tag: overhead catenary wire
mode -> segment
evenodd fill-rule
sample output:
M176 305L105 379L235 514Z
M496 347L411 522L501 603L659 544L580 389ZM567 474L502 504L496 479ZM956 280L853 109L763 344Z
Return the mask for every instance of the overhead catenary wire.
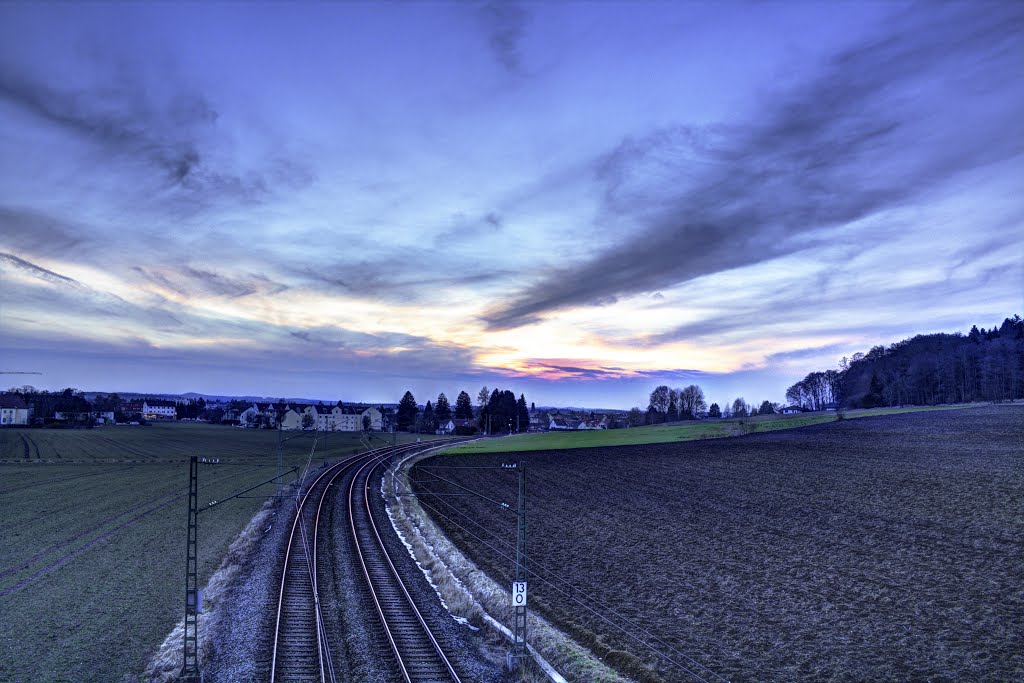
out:
M699 680L706 682L706 679L623 626L615 623L586 603L575 597L571 593L560 588L550 579L528 568L527 572L571 601L579 605L613 627L635 640L651 651ZM591 603L614 615L649 638L658 642L671 651L720 681L727 683L727 680L709 668L671 645L608 606L592 599ZM424 500L421 496L417 495L417 501L477 540L503 558L514 562L514 556L507 554ZM444 501L438 500L471 520L479 527L498 539L498 535ZM555 579L573 588L572 582L554 574ZM512 546L506 541L499 539L502 544ZM430 491L426 491L427 495L436 495Z
M489 502L493 503L502 508L508 508L509 504L489 497L462 485L440 476L441 475L434 474L435 477L440 480L448 483L458 488Z
M448 498L458 497L458 494L439 494L435 492L429 492L449 508L461 515L495 538L503 545L514 550L513 544L500 535L480 524L476 519L444 500L440 500L441 495ZM607 605L601 605L610 613L642 630L653 639L685 658L688 656L662 639ZM573 581L559 576L550 566L538 561L535 554L532 564L546 568L558 580L568 586L570 590L583 592L587 590L576 585ZM724 651L729 651L731 647L709 633L705 633L704 638L714 643ZM733 560L722 558L720 564L734 564ZM451 466L452 470L462 468L461 466ZM415 491L410 491L410 495L416 495ZM425 469L429 466L419 465L420 467ZM508 471L511 468L498 468ZM475 466L467 466L466 469L470 469ZM439 467L432 465L428 467Z
M514 550L515 546L503 537L480 524L476 519L448 503L442 500L445 505L466 518L490 534L502 544ZM686 654L677 650L664 640L614 610L606 605L602 605L606 610L642 630L649 636L671 649L681 656L685 658ZM572 590L584 590L575 585L573 581L557 575L550 566L536 560L535 555L532 564L544 567L558 580L565 584ZM707 639L712 641L725 651L730 648L720 640L710 635L704 635ZM435 492L429 492L429 494L439 498L442 496L447 497L457 497L459 494L439 494ZM498 467L505 471L514 471L514 468L504 467ZM467 466L466 469L477 467L487 467L485 466ZM452 469L461 469L461 466L451 466ZM410 491L410 495L417 495L415 491ZM419 465L425 469L429 466ZM475 495L485 496L474 492Z
M235 498L240 498L243 494L247 493L267 484L272 483L278 479L297 470L297 467L293 467L285 473L262 482L241 491L226 498L212 501L205 507L199 509L197 513L205 511Z
M486 527L467 513L460 510L446 501L440 499L441 495L428 491L428 494L439 498L440 502L450 509L464 517L497 540L500 544L514 550L515 546L496 532ZM642 631L652 639L660 643L680 656L689 660L688 656L661 638L630 619L609 606L597 603L603 609ZM532 564L543 568L550 572L549 576L563 583L572 591L584 591L572 581L557 574L550 566L533 558ZM723 649L729 648L717 638L707 635L705 636ZM693 661L694 665L707 669L700 662ZM710 673L717 676L714 672L708 669ZM448 494L449 497L459 494Z
M655 654L703 683L710 683L709 681L683 664L623 626L612 621L589 605L576 598L566 591L559 588L555 583L531 569L527 569L527 573L593 614L601 620L639 643ZM505 553L446 515L436 508L419 499L420 503L468 534L493 551L499 556L510 561L514 561L514 557ZM670 647L675 652L724 683L728 683L727 679L723 678L712 670L688 656ZM645 633L648 632L627 619L622 619ZM601 608L611 610L594 599L592 602Z
M302 503L300 503L301 484L309 470L317 444L317 432L313 431L314 437L306 467L300 480L300 484L297 488L294 503L299 525L300 536L313 596L317 630L318 652L322 680L325 676L324 665L324 653L326 636L324 632L320 609L317 583L306 531L306 525L302 515Z

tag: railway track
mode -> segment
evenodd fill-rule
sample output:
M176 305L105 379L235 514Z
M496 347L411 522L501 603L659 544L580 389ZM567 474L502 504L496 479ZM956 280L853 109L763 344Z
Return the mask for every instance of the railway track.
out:
M349 519L360 563L373 601L404 681L408 683L421 683L447 681L459 683L461 679L411 596L380 535L370 507L370 495L375 478L370 476L382 460L371 460L360 466L350 484L348 496Z
M386 633L404 682L413 683L448 681L458 683L460 679L417 607L389 555L372 514L369 497L373 471L392 456L425 447L422 443L373 450L338 462L318 475L295 500L293 521L281 570L270 670L271 682L315 681L325 683L336 681L329 637L322 614L317 567L321 515L330 504L327 494L337 480L351 474L347 503L353 539L370 597Z

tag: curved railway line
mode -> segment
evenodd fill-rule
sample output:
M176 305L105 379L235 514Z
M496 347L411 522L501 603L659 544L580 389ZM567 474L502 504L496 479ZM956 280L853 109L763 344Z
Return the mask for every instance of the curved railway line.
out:
M317 681L324 683L336 681L330 635L322 617L318 565L322 513L331 505L327 495L338 479L351 474L346 503L352 540L370 599L387 637L402 679L405 683L448 682L460 683L461 679L416 604L397 569L382 538L370 506L370 494L374 471L394 455L437 446L437 442L426 444L412 444L377 449L342 460L323 471L296 497L292 523L281 569L270 668L270 681Z

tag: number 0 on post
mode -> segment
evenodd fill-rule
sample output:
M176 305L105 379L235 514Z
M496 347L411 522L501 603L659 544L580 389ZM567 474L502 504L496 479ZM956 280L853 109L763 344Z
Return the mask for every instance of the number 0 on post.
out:
M524 581L520 582L512 582L512 591L513 607L525 607L527 604L527 582Z

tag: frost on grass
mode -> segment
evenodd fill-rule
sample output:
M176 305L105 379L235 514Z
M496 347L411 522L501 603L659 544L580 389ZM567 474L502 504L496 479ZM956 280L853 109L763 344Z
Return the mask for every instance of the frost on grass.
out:
M426 514L413 496L396 496L393 488L382 484L381 492L385 499L392 525L450 613L458 620L475 629L487 627L488 617L507 625L513 621L510 592L489 577L460 552ZM629 679L617 673L580 645L533 612L528 614L529 643L567 679L599 683L633 683ZM406 470L423 456L411 456L397 466L395 475L402 490L411 490L405 474ZM547 681L546 677L537 669L530 666L521 680Z
M198 657L200 668L211 658L216 637L213 628L220 621L218 612L222 609L221 598L238 578L247 559L252 553L260 539L272 528L275 502L268 500L231 544L220 565L203 589L203 614L198 621ZM184 618L172 629L149 662L143 674L143 679L148 683L168 683L177 679L183 666Z

